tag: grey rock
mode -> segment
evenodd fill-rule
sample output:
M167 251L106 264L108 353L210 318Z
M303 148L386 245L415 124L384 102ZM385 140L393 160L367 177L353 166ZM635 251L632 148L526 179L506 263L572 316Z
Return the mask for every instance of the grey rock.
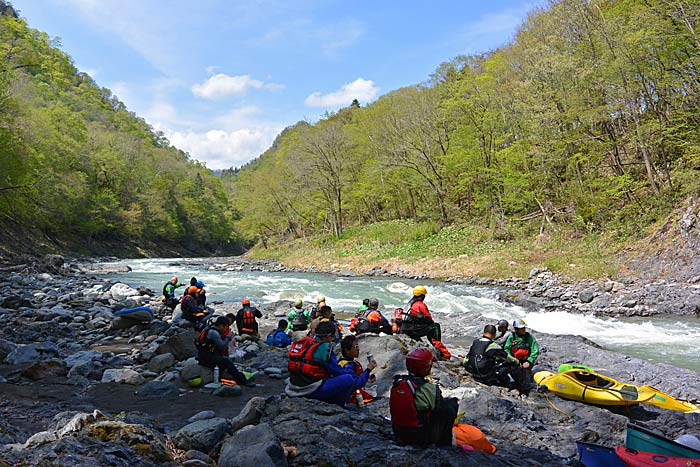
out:
M199 459L191 459L183 462L182 465L184 467L209 467L211 463L208 463Z
M4 360L13 350L17 348L17 345L7 340L0 338L0 361Z
M170 353L163 354L157 355L150 360L147 366L148 370L158 373L170 367L175 364L175 357Z
M53 360L46 360L36 361L22 371L22 375L34 380L40 380L65 376L68 371L61 360L51 359Z
M207 410L199 412L198 413L190 417L186 422L190 423L201 420L205 420L213 418L216 416L215 412L211 410Z
M102 353L94 350L87 350L83 351L77 352L69 356L64 359L66 366L71 367L76 365L94 361L95 360L102 360Z
M207 384L213 382L213 370L210 368L202 366L195 362L187 365L182 369L180 375L180 379L184 382L194 378L198 377L202 378L202 385Z
M257 426L247 426L232 435L223 445L218 464L219 467L248 467L252 465L262 467L284 467L288 465L284 454L284 450L269 424L263 423Z
M178 362L197 355L197 350L194 344L194 340L197 336L197 333L193 331L187 331L171 337L163 344L160 345L156 350L156 354L164 354L169 353L173 355Z
M224 418L214 418L212 419L196 421L181 428L175 435L173 439L174 443L181 449L188 450L193 449L204 452L209 452L223 437L226 432L229 428L229 422Z
M594 290L589 288L584 290L580 291L578 295L579 300L583 303L588 303L592 302L595 295Z
M91 361L85 361L76 364L72 366L68 372L68 377L73 378L77 376L81 376L85 378L89 378L95 369L95 364Z
M146 380L136 371L129 369L108 369L103 372L101 383L107 383L114 382L135 385L142 385Z
M205 463L207 465L211 465L213 461L208 455L200 451L194 450L188 450L183 457L187 460L198 460Z
M222 385L214 390L212 394L219 397L238 397L242 395L242 389L240 385L231 386L222 384Z
M138 396L146 398L161 398L165 399L170 398L175 398L179 396L179 391L177 386L171 382L161 381L150 381L143 386L138 392Z
M14 365L31 363L36 361L50 359L58 356L59 350L57 346L50 342L40 342L17 347L5 357L5 361L9 364Z
M264 405L265 400L260 397L252 397L246 404L237 417L230 420L231 426L231 431L237 431L245 426L250 425L257 424L260 419L262 408Z
M16 309L22 308L31 307L32 305L31 301L25 298L18 295L11 295L4 298L0 304L1 308Z

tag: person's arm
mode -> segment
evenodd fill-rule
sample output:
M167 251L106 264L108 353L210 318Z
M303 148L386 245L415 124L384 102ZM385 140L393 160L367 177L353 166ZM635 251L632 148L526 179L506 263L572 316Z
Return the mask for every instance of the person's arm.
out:
M539 348L538 344L536 340L532 334L530 334L530 354L527 359L528 363L529 361L532 366L535 362L539 355Z
M503 347L505 351L506 352L510 355L512 355L513 333L509 334Z
M217 351L221 352L226 349L230 341L230 335L222 339L222 338L219 332L213 329L208 332L207 336L214 346Z
M278 347L285 347L289 345L292 341L290 337L282 330L276 334L275 339L276 343Z
M512 363L518 364L519 362L516 358L507 353L502 347L495 342L492 342L487 348L485 352L486 355L493 360L502 362L505 361Z
M255 307L253 307L252 310L254 314L257 318L262 318L262 314L260 310Z

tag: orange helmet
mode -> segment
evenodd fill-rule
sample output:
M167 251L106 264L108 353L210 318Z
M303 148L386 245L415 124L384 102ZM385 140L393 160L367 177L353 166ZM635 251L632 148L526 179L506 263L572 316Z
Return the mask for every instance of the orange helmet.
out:
M250 305L250 299L246 297L242 301L242 305Z
M406 367L409 372L417 376L425 376L429 374L432 367L433 355L431 351L426 348L417 348L410 351L406 356Z

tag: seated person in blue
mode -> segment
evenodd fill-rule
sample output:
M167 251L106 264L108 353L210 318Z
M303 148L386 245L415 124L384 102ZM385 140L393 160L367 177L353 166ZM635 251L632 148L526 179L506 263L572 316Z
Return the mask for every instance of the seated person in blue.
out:
M293 343L288 353L289 357L288 368L290 372L290 379L285 389L286 394L292 397L305 397L336 404L344 407L350 396L354 391L366 384L369 377L369 372L376 367L376 363L371 361L361 375L353 374L353 370L341 368L334 353L332 343L337 328L332 321L325 321L318 324L316 328L315 337L307 336Z
M288 326L288 322L284 319L280 319L278 323L278 327L269 333L266 339L266 344L270 346L276 347L283 348L287 347L292 342L291 337L288 336L285 331Z

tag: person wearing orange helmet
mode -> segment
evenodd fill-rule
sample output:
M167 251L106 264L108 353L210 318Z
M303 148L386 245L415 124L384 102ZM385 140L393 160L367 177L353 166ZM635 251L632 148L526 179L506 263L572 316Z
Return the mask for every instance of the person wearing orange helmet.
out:
M257 339L258 335L258 323L256 318L262 318L262 312L256 307L251 305L250 299L246 297L242 301L242 308L238 310L236 317L236 325L240 336L249 336L254 339Z
M403 444L420 445L426 445L435 444L439 446L452 445L452 427L458 412L458 403L456 398L443 398L439 387L435 384L428 382L426 378L431 372L434 355L428 348L416 348L407 353L405 363L409 374L395 375L390 396L390 408L393 431L398 441Z
M447 348L441 341L441 329L439 324L434 321L427 306L424 302L427 291L426 286L416 286L413 290L413 296L407 305L406 310L403 314L400 332L406 334L412 339L420 341L422 337L427 337L430 342L438 351L442 359L446 360L450 358L451 354Z

